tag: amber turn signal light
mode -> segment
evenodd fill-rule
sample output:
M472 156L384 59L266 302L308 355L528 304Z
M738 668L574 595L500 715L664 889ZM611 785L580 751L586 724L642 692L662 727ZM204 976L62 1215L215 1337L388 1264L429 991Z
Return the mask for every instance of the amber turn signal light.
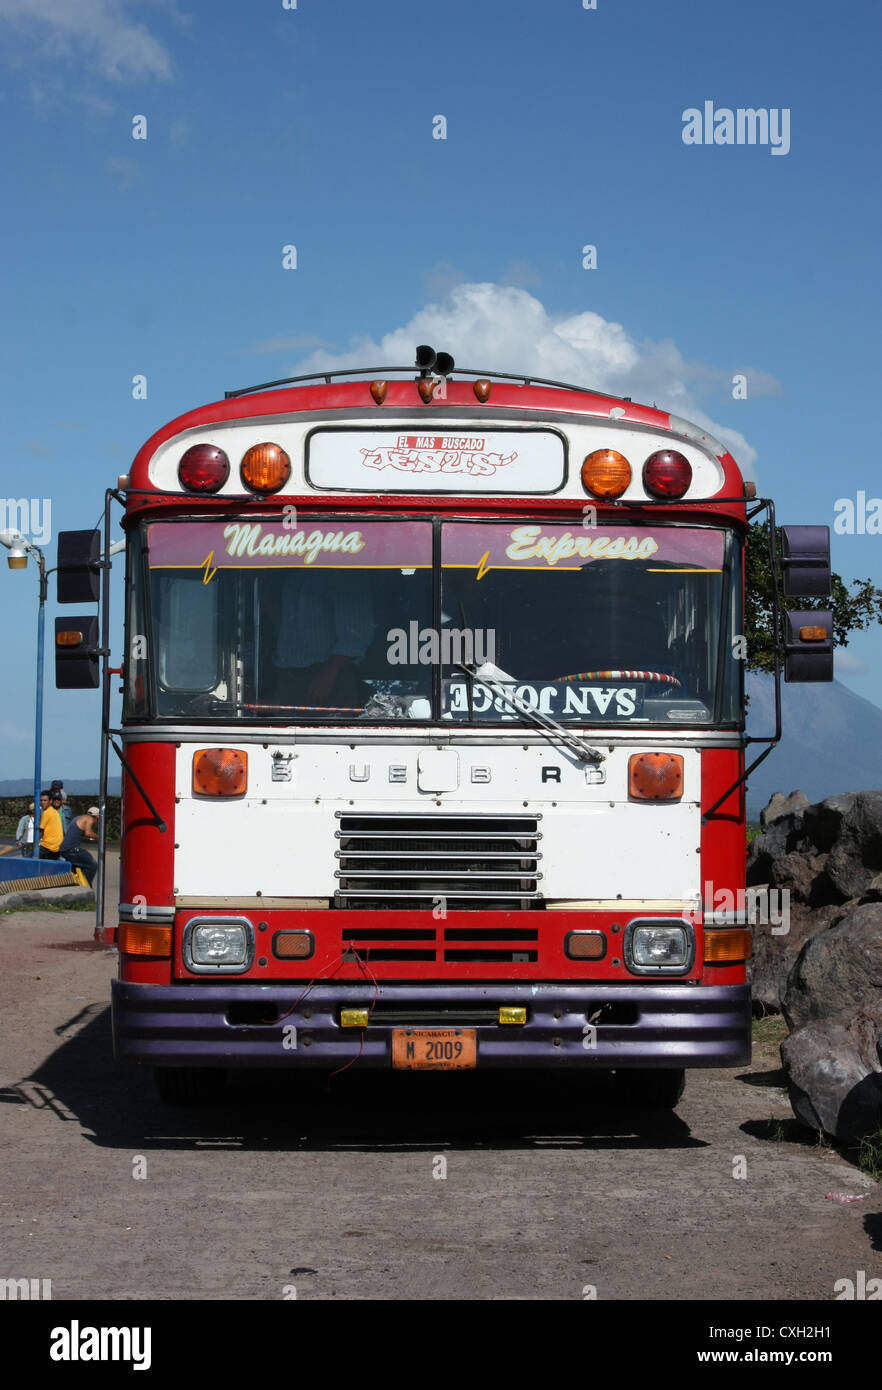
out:
M803 626L799 628L799 638L803 641L826 641L828 637L828 633L826 628L822 626Z
M170 957L172 953L172 927L142 924L122 923L118 927L117 940L118 949L121 954L156 957Z
M577 930L568 933L565 938L565 953L569 958L579 960L598 960L603 959L606 953L606 937L602 931L581 931Z
M704 938L704 960L706 964L728 964L746 961L752 954L750 929L716 929L706 930Z
M83 636L82 631L72 630L66 631L57 631L55 637L56 645L60 647L72 647L81 645L83 641Z
M581 476L583 487L594 496L601 498L615 499L622 495L631 481L631 467L628 461L622 454L610 449L601 449L593 452L586 457L582 465Z
M198 795L231 796L243 795L247 788L247 752L225 748L211 748L195 753L193 760L193 792Z
M250 447L243 456L240 467L240 472L243 483L253 491L267 494L280 490L289 479L291 471L291 463L288 455L281 447L273 443L263 443Z
M632 799L653 800L676 800L681 798L683 793L683 756L665 753L643 753L630 756L629 762L629 793Z
M307 931L298 931L285 930L276 932L273 938L273 954L280 959L308 959L313 955L315 942L312 933Z

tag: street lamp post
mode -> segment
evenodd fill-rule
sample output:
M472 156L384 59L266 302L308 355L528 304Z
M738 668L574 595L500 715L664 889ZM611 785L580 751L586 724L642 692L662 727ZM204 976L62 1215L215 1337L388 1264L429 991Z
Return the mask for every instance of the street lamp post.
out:
M40 548L24 538L17 530L0 530L0 543L9 550L7 561L10 569L26 569L29 556L36 561L39 573L39 597L37 643L35 742L34 775L34 824L33 857L39 859L40 837L40 810L43 706L45 608L48 581L44 554Z

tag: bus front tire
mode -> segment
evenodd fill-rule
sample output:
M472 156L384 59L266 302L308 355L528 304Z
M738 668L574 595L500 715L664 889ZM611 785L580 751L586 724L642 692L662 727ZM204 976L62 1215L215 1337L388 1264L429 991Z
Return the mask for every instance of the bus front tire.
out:
M195 1105L220 1099L226 1085L226 1073L223 1069L186 1067L180 1068L156 1067L154 1071L154 1079L161 1101L171 1105Z
M620 1102L631 1107L642 1109L670 1110L676 1107L683 1093L685 1085L685 1069L648 1069L622 1069L616 1073L616 1093Z

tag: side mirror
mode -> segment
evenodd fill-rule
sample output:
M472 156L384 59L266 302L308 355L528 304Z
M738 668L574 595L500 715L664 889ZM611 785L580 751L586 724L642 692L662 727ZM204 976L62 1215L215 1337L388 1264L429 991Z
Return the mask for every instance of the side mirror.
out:
M833 613L829 610L792 610L785 613L785 650L784 673L786 682L816 682L831 681L834 675L833 664Z
M778 558L783 578L783 591L786 596L803 597L825 597L830 593L831 585L830 535L828 526L784 526L782 530L782 555Z
M62 531L58 536L57 565L57 600L60 604L73 603L98 602L100 594L100 532L96 530Z
M96 688L100 685L98 617L91 616L55 618L55 655L56 689L77 689Z

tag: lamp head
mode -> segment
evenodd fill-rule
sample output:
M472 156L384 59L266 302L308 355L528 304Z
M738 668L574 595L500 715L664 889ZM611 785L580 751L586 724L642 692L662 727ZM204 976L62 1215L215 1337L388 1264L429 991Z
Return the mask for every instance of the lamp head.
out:
M8 549L9 553L7 560L10 569L26 569L28 556L27 543L21 533L13 529L0 530L0 543Z

